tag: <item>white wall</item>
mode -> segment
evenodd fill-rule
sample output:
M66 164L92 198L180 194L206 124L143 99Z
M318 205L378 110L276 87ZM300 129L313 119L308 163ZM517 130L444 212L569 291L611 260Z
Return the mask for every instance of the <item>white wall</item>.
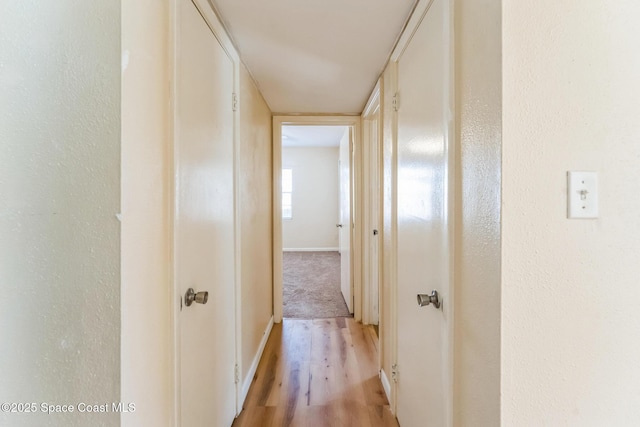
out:
M261 345L266 341L266 332L273 314L273 267L272 222L272 124L271 111L243 65L240 74L240 167L241 251L242 311L241 328L242 332L241 383L246 392L253 379L253 371L257 366L258 359L256 357Z
M71 0L44 2L32 0L0 3L0 94L0 306L0 402L67 404L116 402L120 400L120 225L116 218L120 203L120 2ZM0 413L0 424L15 426L85 426L89 425L118 426L120 417L117 413L81 413L46 415L39 408L36 414Z
M338 192L339 186L338 167L339 151L338 147L282 147L282 169L291 168L293 172L293 194L292 199L293 209L292 220L283 220L283 249L308 249L312 248L337 250L338 244L338 232L336 225L339 219L339 197Z
M638 309L640 298L640 233L638 183L640 176L640 35L637 18L640 14L640 3L632 1L613 2L602 0L560 2L547 0L536 2L507 1L503 3L503 138L502 395L502 424L506 426L637 426L640 415L640 317ZM600 218L593 220L570 220L566 218L566 174L568 170L597 170L600 181Z
M171 240L169 192L171 183L169 143L168 24L168 2L145 1L122 2L122 283L122 401L136 403L136 412L122 415L122 426L154 425L159 427L171 425L172 405L172 333L169 313L172 307L170 299L170 244Z

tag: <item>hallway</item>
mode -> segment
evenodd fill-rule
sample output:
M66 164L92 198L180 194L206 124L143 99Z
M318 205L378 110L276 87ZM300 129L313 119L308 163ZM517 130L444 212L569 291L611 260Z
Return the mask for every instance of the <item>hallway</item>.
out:
M4 347L0 354L0 426L210 427L251 426L425 426L443 427L582 426L640 426L640 262L640 167L640 1L399 0L335 1L258 0L56 1L3 1L0 10L0 316ZM283 160L283 126L349 126L350 204L349 221L335 218L350 241L341 292L354 318L282 321L282 251L283 193L296 197L300 176ZM135 407L135 411L79 411L78 403L121 409ZM574 202L589 206L590 217L575 218ZM293 170L291 191L282 191L284 168ZM380 324L379 342L359 322ZM585 183L572 181L575 172L589 172ZM291 248L329 248L335 245L308 245ZM330 199L308 190L319 201Z
M364 326L350 318L330 318L309 320L285 319L274 327L262 357L241 414L234 422L233 427L318 427L322 426L379 427L398 426L389 408L377 371L378 340L372 327Z

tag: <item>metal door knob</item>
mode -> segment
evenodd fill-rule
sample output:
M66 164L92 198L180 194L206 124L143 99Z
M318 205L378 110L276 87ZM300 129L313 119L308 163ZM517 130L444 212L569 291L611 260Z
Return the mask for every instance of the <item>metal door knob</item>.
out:
M341 228L344 226L341 224L336 224L336 227Z
M195 292L193 288L189 288L185 294L185 305L188 307L194 302L201 304L206 304L208 300L208 291Z
M417 297L417 301L419 306L422 307L431 304L436 308L440 308L441 303L440 302L438 292L434 289L430 295L422 294L418 294Z

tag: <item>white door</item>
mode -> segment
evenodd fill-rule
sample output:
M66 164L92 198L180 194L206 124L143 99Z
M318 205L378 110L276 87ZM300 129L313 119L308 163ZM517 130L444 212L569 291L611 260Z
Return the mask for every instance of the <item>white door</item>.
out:
M221 46L194 4L189 0L179 0L176 97L176 188L175 239L176 286L183 298L189 288L208 293L207 304L195 303L188 307L183 303L179 316L179 333L180 419L182 427L215 426L230 426L235 416L236 390L234 370L235 366L234 226L233 149L233 116L231 100L234 82L234 65Z
M397 308L397 367L398 371L397 394L397 416L401 427L443 427L451 425L452 382L451 377L451 325L450 274L451 224L449 204L449 134L448 43L444 36L448 14L446 0L435 0L398 63L398 172L397 277L398 281ZM417 305L417 294L430 294L432 290L437 290L443 305L437 309L433 304L421 307Z
M341 261L341 290L350 313L353 313L353 295L351 273L350 244L351 236L351 169L351 130L347 129L340 142L339 153L339 190L340 204L339 233L339 241Z
M380 155L379 122L380 118L379 106L367 121L369 140L369 158L370 162L369 169L369 179L370 223L371 227L370 234L370 257L369 262L370 276L370 314L369 323L375 325L379 325L379 303L380 285L379 281L380 265L380 256L379 252L380 238L380 194L380 164L379 166Z

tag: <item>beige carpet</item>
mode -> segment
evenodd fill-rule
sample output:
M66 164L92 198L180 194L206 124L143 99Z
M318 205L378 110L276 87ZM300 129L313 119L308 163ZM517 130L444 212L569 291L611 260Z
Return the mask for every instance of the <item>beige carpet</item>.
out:
M340 256L338 252L283 252L283 316L287 318L302 318L306 319L350 316L340 289Z

